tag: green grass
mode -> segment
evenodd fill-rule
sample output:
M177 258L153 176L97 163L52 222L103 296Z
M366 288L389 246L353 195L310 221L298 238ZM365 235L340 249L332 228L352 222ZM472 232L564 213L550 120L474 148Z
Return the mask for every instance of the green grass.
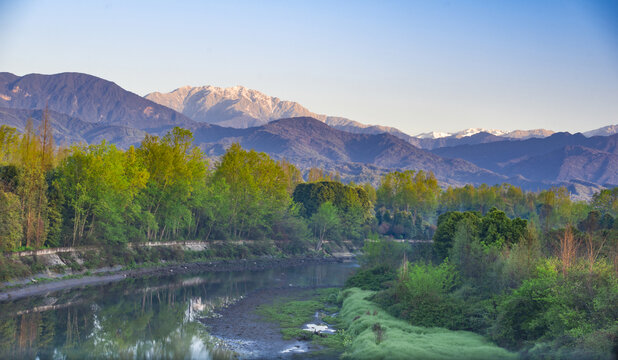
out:
M398 319L390 315L374 303L366 299L375 292L353 288L341 292L342 308L340 314L340 319L347 329L347 333L351 337L349 345L343 355L344 359L408 359L412 358L427 359L513 359L517 356L493 344L480 335L464 331L452 331L442 328L428 328L413 326L404 320Z
M256 311L261 316L267 321L276 323L280 326L282 337L286 340L294 339L308 341L312 341L316 344L322 346L323 350L311 354L317 356L343 352L344 348L344 331L338 331L334 334L324 334L320 336L301 329L304 324L313 322L316 312L323 312L332 314L340 309L336 304L339 292L339 288L328 288L308 291L295 295L294 299L290 298L277 299L273 304L264 304L259 306ZM339 324L338 318L327 315L322 320L328 324L337 327ZM308 300L294 300L300 297Z
M304 324L313 320L315 312L324 309L324 304L315 300L307 300L303 301L292 301L284 302L278 301L270 305L261 305L257 310L258 313L269 321L277 323L281 326L282 329L294 329L302 327Z
M333 312L337 311L338 307L332 305L336 300L339 289L335 288L329 288L303 292L302 297L309 300L291 300L290 298L278 299L274 303L261 305L257 308L257 313L270 322L278 323L286 340L294 338L291 334L296 334L296 329L300 329L303 325L314 320L315 313L319 311L326 311L327 308Z

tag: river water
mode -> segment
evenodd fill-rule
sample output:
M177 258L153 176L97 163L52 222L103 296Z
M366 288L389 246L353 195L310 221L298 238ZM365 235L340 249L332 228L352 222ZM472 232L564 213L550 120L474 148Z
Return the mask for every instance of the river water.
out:
M341 286L345 280L355 269L354 263L323 263L254 271L213 272L164 276L125 280L109 284L62 291L0 304L0 359L37 359L127 358L222 359L231 358L234 342L242 344L243 339L231 339L209 333L210 329L201 319L216 317L223 313L234 327L236 314L228 309L244 309L238 306L257 294L300 291L315 287Z

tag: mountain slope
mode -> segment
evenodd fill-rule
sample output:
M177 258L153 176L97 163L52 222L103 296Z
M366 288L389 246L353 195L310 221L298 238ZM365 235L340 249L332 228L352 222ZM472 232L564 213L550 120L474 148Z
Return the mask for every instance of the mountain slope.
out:
M602 184L613 184L618 185L618 155L605 152L580 146L567 146L563 148L541 155L519 160L504 166L503 173L512 174L520 174L531 180L542 181L548 179L554 179L557 181L563 181L580 180Z
M417 148L405 141L389 134L356 134L337 130L313 118L304 117L277 120L259 127L235 130L221 136L217 141L212 135L213 131L207 130L196 133L196 139L204 143L204 149L214 155L220 154L224 147L232 142L239 142L243 147L265 152L278 159L285 158L297 164L301 167L320 166L330 169L336 169L339 165L365 164L381 169L420 169L434 172L443 183L454 184L488 182L492 183L505 181L505 177L480 168L466 161L460 160L444 159L424 150ZM211 136L206 144L206 136Z
M260 126L281 118L311 117L319 120L339 130L361 134L372 134L389 133L418 147L425 149L433 149L468 144L476 144L509 140L523 140L535 138L545 138L551 136L555 132L545 129L541 129L506 131L493 129L471 128L454 133L444 133L432 132L411 136L391 127L375 125L366 125L346 118L329 116L314 113L296 102L282 100L242 86L237 86L226 88L207 86L195 87L185 86L168 93L153 92L144 97L148 99L173 109L200 123L209 123L236 128L244 128ZM613 128L597 129L595 134L609 135Z
M610 125L593 130L585 132L583 134L588 137L597 136L610 136L618 133L618 124L614 124L616 125Z
M210 86L193 87L185 86L168 93L154 92L146 95L145 98L175 110L198 122L216 124L222 126L238 128L245 128L259 126L278 119L300 117L311 117L319 120L337 129L355 133L373 134L390 133L405 140L412 137L394 128L376 125L366 125L345 118L315 114L296 102L282 100L276 97L272 97L255 90L240 86L225 88Z
M49 110L49 117L54 138L57 144L72 145L72 144L83 143L87 144L98 143L104 140L114 143L122 148L126 148L132 145L137 145L145 136L147 132L131 127L90 123L68 115ZM28 119L31 119L35 130L39 127L43 118L44 110L34 109L36 110L20 109L0 108L0 124L8 125L17 129L18 131L23 132L26 126Z
M191 119L173 110L155 103L123 89L114 83L91 75L79 73L64 73L52 75L31 74L21 77L8 73L0 73L0 107L24 109L42 109L48 106L50 110L92 123L99 123L155 131L176 126L192 127L194 123Z
M286 158L304 169L314 166L340 172L345 179L376 182L381 174L387 171L409 169L433 171L443 185L454 185L508 182L535 190L558 184L565 185L587 195L604 184L611 185L616 181L616 163L618 135L587 137L581 134L556 133L546 138L505 141L503 137L484 132L467 131L465 136L453 136L434 139L412 138L391 128L362 125L347 119L315 115L322 118L300 117L275 120L268 117L308 111L296 103L286 102L238 87L229 96L224 93L220 98L212 97L214 105L203 107L198 100L210 98L195 93L195 104L186 101L193 88L185 89L187 93L174 98L167 97L170 105L188 112L193 105L192 115L207 117L222 114L234 120L246 115L246 121L268 121L261 126L244 128L223 127L193 120L174 110L140 97L108 81L86 74L28 75L21 77L8 73L0 73L0 122L23 130L28 118L32 118L34 126L38 126L43 115L42 108L48 105L56 142L69 144L77 142L97 143L104 139L124 147L139 143L146 133L161 135L174 126L182 126L195 132L195 142L211 156L220 156L231 143L239 142L243 147L267 152L276 159ZM418 147L437 148L430 153ZM239 108L234 106L243 102Z
M458 146L435 149L433 153L450 158L462 158L479 166L510 177L521 176L531 181L541 181L549 184L553 182L585 181L599 184L618 185L618 135L608 136L599 136L588 138L581 134L557 133L547 138L518 141L506 141L483 144Z
M416 135L415 137L419 139L431 139L433 140L445 138L460 139L473 136L480 133L487 133L503 139L518 139L541 138L547 137L553 134L554 132L550 130L542 129L522 130L506 131L493 129L473 128L468 128L455 133L437 132L429 132Z

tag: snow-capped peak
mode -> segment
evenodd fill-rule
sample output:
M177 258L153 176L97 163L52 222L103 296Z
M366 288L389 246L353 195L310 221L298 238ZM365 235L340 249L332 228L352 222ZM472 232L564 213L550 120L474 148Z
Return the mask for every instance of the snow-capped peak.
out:
M497 136L502 136L506 135L507 132L500 130L493 129L475 128L469 128L464 130L463 130L453 134L451 135L458 138L467 137L483 132L491 134Z
M436 139L451 136L451 134L450 133L442 132L436 132L435 131L431 132L421 133L415 136L416 138L425 139Z
M439 132L435 132L437 131L422 133L415 136L416 138L425 139L435 139L447 137L453 137L460 138L467 137L483 132L498 136L503 136L507 134L507 132L501 130L478 128L469 128L455 133Z

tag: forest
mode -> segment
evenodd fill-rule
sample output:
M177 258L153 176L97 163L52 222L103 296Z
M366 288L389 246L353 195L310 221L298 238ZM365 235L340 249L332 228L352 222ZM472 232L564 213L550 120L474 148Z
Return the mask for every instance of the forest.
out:
M147 136L139 146L123 150L105 141L95 145L58 146L54 142L47 116L37 130L30 122L23 134L7 126L0 126L0 250L5 253L50 247L93 245L113 249L130 242L185 240L249 240L273 242L280 254L329 253L328 243L351 241L364 249L359 270L346 286L374 292L370 299L397 318L419 326L473 331L506 348L531 358L610 358L618 332L618 188L602 190L588 202L572 201L565 187L529 192L508 184L441 188L432 173L411 170L384 174L379 185L343 183L336 176L314 168L304 174L289 161L271 159L267 154L246 150L233 143L219 159L209 159L192 142L193 136L190 131L176 127L163 137ZM0 256L0 268L10 268L10 256Z

